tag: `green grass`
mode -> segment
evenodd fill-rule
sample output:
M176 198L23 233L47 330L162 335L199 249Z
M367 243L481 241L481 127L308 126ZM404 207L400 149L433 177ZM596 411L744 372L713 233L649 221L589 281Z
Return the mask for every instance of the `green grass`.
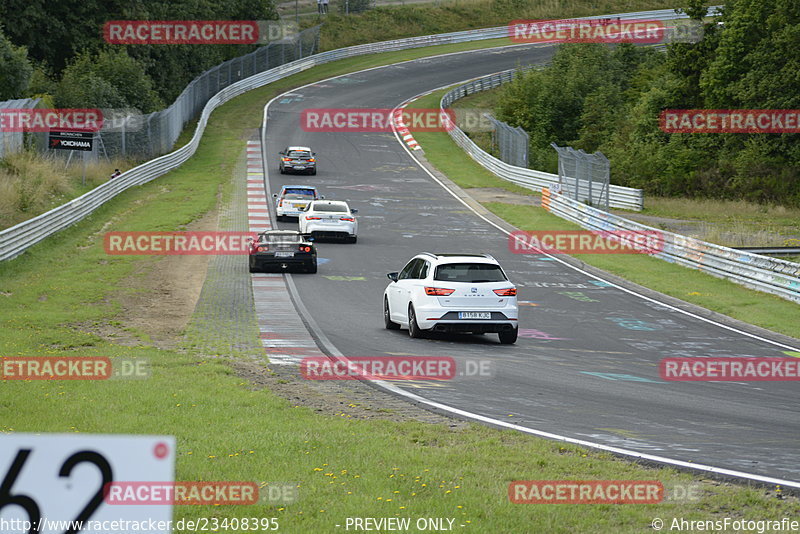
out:
M514 193L539 197L539 193L504 180L489 172L463 152L451 139L446 133L428 132L415 132L414 136L423 148L426 156L438 169L463 188L486 187L502 188ZM443 89L422 97L409 104L409 108L426 109L438 109L441 97L449 89ZM449 146L455 147L458 152L451 152ZM439 155L447 153L451 157L439 157Z
M737 486L705 484L701 501L685 504L631 505L511 505L507 498L507 483L520 479L659 479L667 485L698 480L668 469L649 469L580 448L474 425L461 431L438 425L359 420L315 414L237 377L229 363L234 354L207 354L191 348L175 351L116 345L70 325L112 322L119 310L113 288L152 259L132 256L106 256L101 248L104 231L181 229L230 196L232 171L244 148L244 135L258 127L263 103L285 89L378 61L374 58L361 58L309 71L235 99L214 112L197 154L180 168L148 184L127 191L57 237L58 265L53 264L53 239L36 246L18 260L0 263L0 353L4 355L47 356L99 356L148 358L153 370L151 379L139 381L78 382L2 382L0 432L50 432L168 434L177 436L177 480L248 480L272 484L297 483L300 501L286 506L219 507L189 506L176 508L174 519L208 517L279 517L282 532L342 532L335 525L352 516L451 517L479 532L643 532L654 518L718 519L730 515L765 519L797 516L799 510L796 499L777 500L773 492Z
M322 49L327 50L364 43L415 36L507 25L510 21L520 19L543 19L564 18L658 9L668 9L684 6L681 2L670 0L600 0L589 2L582 0L541 0L534 2L511 0L454 0L445 2L378 7L357 15L345 16L331 12L328 16L304 20L302 24L311 25L324 21L320 37Z
M114 170L118 168L124 171L134 166L132 161L121 159L87 162L84 175L84 168L79 154L67 167L64 160L43 156L32 151L23 151L8 155L0 161L0 230L7 228L45 212L83 194L107 181Z
M748 289L728 281L644 255L575 255L582 261L646 287L749 323L794 337L800 337L800 311L798 305L775 296ZM417 132L413 135L422 147L426 157L432 164L462 188L498 187L498 181L505 184L504 188L513 191L520 188L493 175L471 159L455 144L446 132ZM547 212L541 207L493 203L485 205L499 216L523 230L573 230L581 227ZM780 213L788 224L797 225L796 214L785 208L773 208L763 212L744 204L740 212L759 224L776 219L775 214ZM717 218L722 219L726 216L725 209L731 207L727 204L716 210L702 209L715 203L708 201L695 204L695 208L684 207L681 213L701 216L705 213L715 213ZM419 109L437 107L445 89L424 96L408 105ZM680 200L657 203L662 213L677 213Z
M693 199L654 197L647 197L645 203L645 208L642 213L646 215L698 222L698 236L702 239L728 246L800 246L800 209L781 206L760 204L742 200L736 201L709 199Z

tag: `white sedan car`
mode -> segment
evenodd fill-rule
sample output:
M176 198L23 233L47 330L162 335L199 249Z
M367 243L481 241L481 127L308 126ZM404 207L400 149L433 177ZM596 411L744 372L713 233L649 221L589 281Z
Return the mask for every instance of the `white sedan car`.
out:
M324 238L343 238L354 244L357 240L358 225L355 215L358 210L349 208L348 204L342 201L316 200L308 204L303 212L299 216L299 229L302 234L311 234L315 239Z
M435 254L424 252L412 258L400 272L394 272L387 275L392 282L385 289L383 303L385 328L395 330L406 326L412 338L422 337L431 332L446 332L497 333L502 344L511 344L516 342L518 335L518 308L516 287L508 279L498 262L488 254Z

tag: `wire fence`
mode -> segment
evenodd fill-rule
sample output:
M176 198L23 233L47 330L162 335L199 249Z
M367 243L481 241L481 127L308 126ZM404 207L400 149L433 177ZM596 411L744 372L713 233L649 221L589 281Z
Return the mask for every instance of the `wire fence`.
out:
M21 151L24 146L25 134L21 131L13 131L3 130L2 120L0 123L0 159L9 155ZM6 110L29 109L36 108L40 100L38 99L17 99L0 102L0 114Z
M507 163L515 166L527 168L528 166L529 134L521 127L513 127L506 123L486 114L487 119L494 125L494 131L492 135L492 140L495 147L498 151L501 160Z
M229 60L203 73L191 82L169 107L160 111L144 115L120 110L104 110L104 127L96 134L92 151L86 153L89 160L118 157L136 159L151 159L170 152L185 126L199 114L211 97L232 84L257 74L317 53L319 48L319 25L302 31L289 38L271 42L246 55ZM61 151L57 154L52 154L47 145L47 133L31 133L34 147L40 152L63 158L68 157L68 151Z
M607 211L609 210L610 164L608 159L599 151L589 154L582 150L576 150L571 147L560 147L554 143L550 144L558 152L558 172L560 193L579 202L583 202L596 207L601 206Z

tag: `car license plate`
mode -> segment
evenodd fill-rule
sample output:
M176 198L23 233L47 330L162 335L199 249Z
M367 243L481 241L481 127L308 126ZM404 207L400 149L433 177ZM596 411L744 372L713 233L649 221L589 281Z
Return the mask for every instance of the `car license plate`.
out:
M460 320L461 319L491 319L491 312L459 312L458 316Z
M275 253L275 257L278 258L287 258L292 257L294 256L294 252L280 251L276 251Z
M301 165L296 165L295 164L294 169L305 169L305 166Z
M294 205L293 207L296 209L300 210L304 210L306 207L306 205Z

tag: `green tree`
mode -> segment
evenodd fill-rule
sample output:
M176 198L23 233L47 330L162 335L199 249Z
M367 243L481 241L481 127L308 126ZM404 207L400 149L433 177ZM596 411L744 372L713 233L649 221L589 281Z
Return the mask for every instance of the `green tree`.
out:
M23 47L14 46L4 35L0 25L0 100L5 100L18 98L22 98L26 93L33 71L33 67L28 59L27 50Z
M96 55L82 54L64 70L63 76L55 95L56 106L65 107L136 108L146 113L160 109L163 105L152 87L152 82L146 74L141 64L122 50L104 49Z

